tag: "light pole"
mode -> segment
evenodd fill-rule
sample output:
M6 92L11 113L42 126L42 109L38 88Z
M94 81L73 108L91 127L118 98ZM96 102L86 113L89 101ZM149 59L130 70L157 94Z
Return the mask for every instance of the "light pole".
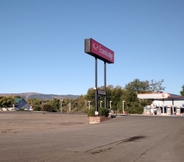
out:
M123 99L122 104L122 112L124 115L124 103L125 101Z
M95 83L95 88L94 86L95 94L95 111L98 111L98 96L97 83L97 79L94 80L96 80ZM97 76L94 77L97 78ZM97 61L97 58L96 59ZM97 69L96 68L96 70L97 70ZM97 73L97 72L96 71L96 73Z
M112 101L110 101L110 111L112 107L111 106Z
M92 101L88 101L88 108L90 111L90 102Z
M104 101L100 101L100 107L102 107L102 102Z
M69 102L68 104L69 110L68 108L68 112L71 112L71 102Z
M60 110L62 114L62 103L63 99L61 99L60 102Z
M42 102L42 110L43 114L45 114L44 109L44 102Z

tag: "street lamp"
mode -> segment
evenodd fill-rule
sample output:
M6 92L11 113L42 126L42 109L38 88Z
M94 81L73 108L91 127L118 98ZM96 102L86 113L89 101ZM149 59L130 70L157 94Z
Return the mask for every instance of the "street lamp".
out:
M95 111L98 111L98 92L97 87L97 83L96 81L94 89L95 91ZM96 60L97 60L97 59L96 58Z
M68 105L68 112L71 112L71 102L69 102Z
M102 102L104 101L100 101L100 107L102 107Z
M43 114L45 114L44 109L44 102L42 102L42 110Z
M61 99L60 102L60 111L62 114L62 103L63 99Z
M90 111L90 102L92 101L88 101L88 108Z
M112 101L110 101L110 111L112 107L111 106Z
M125 101L123 99L122 104L122 112L124 115L124 103Z

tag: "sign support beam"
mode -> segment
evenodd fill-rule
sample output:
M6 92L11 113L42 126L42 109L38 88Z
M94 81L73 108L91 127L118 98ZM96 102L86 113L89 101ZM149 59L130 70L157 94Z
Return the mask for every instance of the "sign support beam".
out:
M97 57L95 57L95 110L98 111L98 91L97 78Z
M104 60L104 91L106 92L106 62ZM106 94L104 96L104 106L106 109Z
M106 63L114 63L114 51L111 50L98 42L91 38L87 38L89 39L85 39L85 47L84 49L85 53L86 53L94 57L95 57L95 89L94 87L95 93L95 109L98 113L98 95L103 95L104 99L104 107L106 108L106 76ZM100 90L98 90L97 79L97 59L104 61L104 91Z

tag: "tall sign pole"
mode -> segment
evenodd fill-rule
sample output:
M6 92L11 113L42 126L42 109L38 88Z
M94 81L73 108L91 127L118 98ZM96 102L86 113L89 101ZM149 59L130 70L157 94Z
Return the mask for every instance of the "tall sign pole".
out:
M95 57L95 110L98 111L98 89L97 86L98 88L97 81L97 57Z
M103 95L104 97L104 107L106 107L106 63L114 63L114 52L108 48L94 40L95 39L89 38L87 39L85 39L85 53L86 53L94 57L95 57L95 110L98 111L98 95ZM104 61L104 91L98 90L97 79L97 59Z
M106 62L104 60L104 90L106 93ZM107 92L104 96L104 106L106 109L106 96Z

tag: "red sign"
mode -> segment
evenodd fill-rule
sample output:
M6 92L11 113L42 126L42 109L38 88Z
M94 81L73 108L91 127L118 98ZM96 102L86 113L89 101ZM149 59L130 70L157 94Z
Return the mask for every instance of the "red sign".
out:
M85 52L104 61L110 63L114 63L114 52L101 44L91 38L87 39L85 39Z

